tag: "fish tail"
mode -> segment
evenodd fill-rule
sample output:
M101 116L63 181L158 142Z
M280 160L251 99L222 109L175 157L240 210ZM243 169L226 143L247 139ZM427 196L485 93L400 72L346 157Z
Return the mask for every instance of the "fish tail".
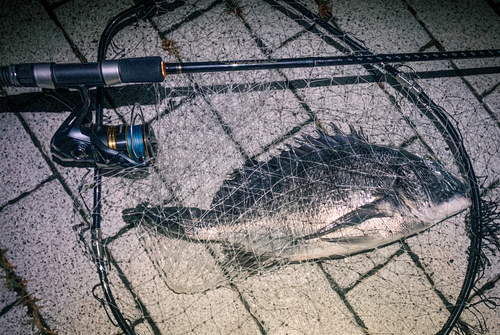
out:
M144 217L144 213L148 207L148 203L141 203L134 208L130 208L122 210L122 218L125 223L130 224L134 224L141 221Z
M126 209L122 212L122 216L125 222L129 223L142 221L150 226L159 229L164 235L173 235L177 237L185 236L189 234L192 227L196 226L196 224L203 216L206 211L192 207L162 207L160 206L150 207L145 204L139 204L136 208Z

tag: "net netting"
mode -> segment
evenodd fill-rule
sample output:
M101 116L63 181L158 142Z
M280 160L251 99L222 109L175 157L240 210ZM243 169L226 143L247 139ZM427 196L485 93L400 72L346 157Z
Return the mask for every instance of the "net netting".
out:
M391 76L372 67L355 66L186 74L168 76L162 84L133 85L105 89L105 123L112 125L130 123L132 119L150 122L158 139L158 154L148 175L138 178L135 174L103 177L102 227L110 285L120 311L137 334L436 334L445 326L468 275L469 257L495 249L493 225L500 162L498 156L499 127L497 119L487 113L460 77L419 79L425 73L451 70L450 63L394 65L416 81L438 106L443 108L451 125L458 130L481 186L485 239L483 251L471 247L470 209L450 210L435 222L423 225L412 218L436 202L448 204L452 196L428 186L422 169L433 167L456 193L458 184L468 185L467 170L446 127L424 113L410 89L400 86ZM188 1L182 6L172 5L167 12L159 5L127 22L110 41L105 59L159 55L169 63L249 60L350 55L356 52L340 37L289 4L272 1ZM478 289L495 278L484 257L474 290L453 332L469 334L484 331L484 323L476 304L488 297L488 291ZM301 1L302 6L335 28L327 2ZM93 182L91 173L82 183L81 194L91 211ZM384 155L400 157L397 163L382 163ZM83 240L90 241L88 226L79 232ZM408 199L415 199L414 208L405 207ZM402 221L411 227L398 233ZM334 227L341 222L349 231ZM335 245L350 251L338 252Z

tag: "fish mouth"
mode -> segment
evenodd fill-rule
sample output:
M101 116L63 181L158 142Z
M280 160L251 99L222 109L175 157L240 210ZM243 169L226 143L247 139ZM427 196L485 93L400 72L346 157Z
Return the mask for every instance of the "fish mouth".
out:
M445 201L435 202L430 199L431 196L428 193L429 201L429 206L424 206L419 208L406 199L403 201L412 215L416 216L421 221L430 225L433 225L459 213L469 208L472 204L471 199L463 194L458 193Z
M454 199L461 198L468 199L470 202L470 187L457 179L455 182L455 186L451 190L447 189L443 191L439 192L434 192L431 190L426 188L425 192L426 191L429 203L432 207L441 206L446 203L454 201Z

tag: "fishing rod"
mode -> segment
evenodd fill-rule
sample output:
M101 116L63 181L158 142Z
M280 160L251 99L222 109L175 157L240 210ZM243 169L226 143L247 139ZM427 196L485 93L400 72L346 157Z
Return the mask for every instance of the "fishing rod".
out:
M66 87L89 86L108 86L132 83L151 83L164 81L167 75L177 74L223 72L293 68L381 64L454 60L492 58L500 57L500 49L488 50L389 54L370 55L364 54L344 56L295 58L285 59L220 61L210 62L165 63L160 57L149 57L109 60L94 63L72 64L39 63L4 66L0 67L0 86L37 87L53 89Z

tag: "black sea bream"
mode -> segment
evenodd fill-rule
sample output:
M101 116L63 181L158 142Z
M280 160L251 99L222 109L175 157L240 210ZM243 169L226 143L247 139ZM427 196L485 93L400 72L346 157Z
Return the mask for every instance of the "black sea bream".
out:
M142 218L163 233L199 241L217 241L228 247L252 254L259 258L281 261L298 261L328 257L346 256L385 245L422 231L470 206L471 202L466 195L468 187L457 178L448 173L438 161L428 156L421 158L405 150L372 144L361 134L352 129L348 136L335 127L335 135L329 135L321 131L317 137L305 136L299 142L299 146L285 151L266 162L249 161L225 182L215 196L210 209L174 207L152 208L142 205L123 212L125 220Z

